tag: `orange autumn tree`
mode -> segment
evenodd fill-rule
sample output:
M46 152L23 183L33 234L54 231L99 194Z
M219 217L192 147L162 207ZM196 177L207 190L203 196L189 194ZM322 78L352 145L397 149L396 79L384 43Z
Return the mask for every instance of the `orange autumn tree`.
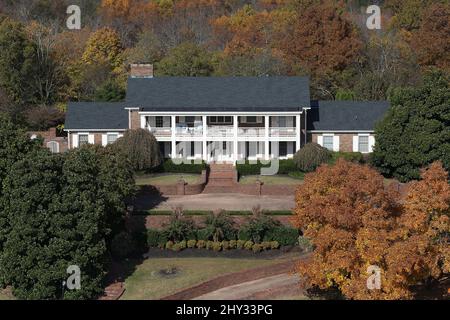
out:
M298 270L303 277L305 286L325 289L336 288L346 297L352 299L404 299L413 297L411 286L422 283L430 279L437 279L448 271L449 197L448 192L447 175L440 164L435 164L423 173L423 180L411 185L406 199L401 202L398 193L385 187L383 177L370 167L339 160L335 166L322 166L314 173L307 175L305 182L297 191L294 223L315 246L312 258L309 262L299 264ZM381 271L381 290L371 290L367 288L368 266L377 266ZM420 197L430 195L427 201Z

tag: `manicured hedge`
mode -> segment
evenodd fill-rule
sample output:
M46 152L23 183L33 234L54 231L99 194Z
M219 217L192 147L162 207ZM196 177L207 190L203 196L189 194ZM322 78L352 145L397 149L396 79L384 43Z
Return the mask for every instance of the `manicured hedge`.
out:
M167 158L161 165L156 168L152 170L152 172L163 173L163 172L168 173L184 173L197 174L201 174L204 169L205 171L208 167L207 163L203 162L200 164L194 163L194 160L186 160L182 163L178 164Z
M364 155L362 153L358 152L333 152L332 154L332 158L329 162L330 164L334 164L338 159L342 158L348 161L358 163L364 163L365 161Z
M247 160L246 163L237 164L236 167L238 172L240 176L253 175L261 175L261 168L266 167L270 167L270 164L262 164L259 160L255 163L249 163ZM298 170L293 159L288 159L286 160L279 160L279 167L278 174L288 174L291 172L299 171Z
M298 242L299 234L300 236L298 229L293 228L284 226L279 226L267 232L264 238L264 241L274 241L274 240L278 241L281 246L296 245Z

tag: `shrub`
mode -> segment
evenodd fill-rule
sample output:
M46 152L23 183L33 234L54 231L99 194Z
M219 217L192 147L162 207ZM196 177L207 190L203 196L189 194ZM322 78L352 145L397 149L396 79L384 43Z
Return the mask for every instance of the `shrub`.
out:
M212 249L217 252L221 251L222 249L222 243L220 242L213 242L212 245Z
M175 164L172 160L166 160L163 164L151 171L156 172L179 173L184 173L201 174L203 170L206 170L208 166L204 161L200 164L193 163L193 161L189 160L185 160L184 162L179 164Z
M238 233L238 239L244 241L244 242L249 240L251 239L251 235L249 230L244 226L242 226Z
M254 244L254 242L252 241L247 241L246 243L245 241L244 248L247 250L252 250L252 248Z
M197 240L202 240L206 241L209 240L209 236L211 232L211 231L205 228L203 229L198 229L196 233Z
M261 243L262 248L265 250L270 250L271 248L271 242L265 241Z
M322 164L327 162L331 159L332 155L330 151L316 143L308 143L302 148L294 155L294 160L296 164L298 169L305 172L311 172L313 171Z
M161 156L158 143L154 136L148 130L142 129L138 129L134 130L128 130L122 138L118 139L114 146L115 149L126 157L135 171L149 170L158 166L161 164Z
M160 231L155 229L148 229L147 232L147 241L148 247L158 247L161 243L166 243L167 241L167 239L165 239L163 232Z
M174 242L172 241L167 241L166 245L165 246L166 249L171 250L174 245Z
M264 238L265 241L278 241L281 246L296 245L298 240L299 234L299 233L298 229L293 228L284 226L278 226L269 231Z
M182 250L187 248L187 244L186 240L182 240L184 241L179 242L179 245Z
M224 240L223 242L222 240L222 246L223 250L227 250L231 248L230 247L229 242Z
M245 244L247 241L241 240L237 240L236 244L236 248L239 249L243 249Z
M205 219L206 230L209 232L208 239L211 239L216 242L222 240L228 239L229 240L234 239L236 235L236 231L234 227L234 223L233 222L225 211L220 209L215 211L207 216Z
M229 248L232 249L236 249L237 245L237 241L235 240L230 240L229 243Z
M254 253L258 253L262 251L262 249L263 249L261 244L255 244L252 246L252 250Z
M363 154L359 152L334 152L332 153L332 157L329 162L329 163L334 164L337 160L341 158L348 161L358 163L364 163L365 161Z
M209 250L213 249L214 242L212 241L206 241L206 249Z
M189 217L183 217L182 210L181 208L175 208L172 216L169 223L164 226L164 233L167 238L168 239L175 242L186 240L192 237L193 234L196 229L193 220Z
M256 243L260 243L266 236L266 234L271 232L272 230L280 225L280 223L268 216L261 213L258 213L253 216L246 224L244 224L240 231L240 239L245 240L247 239L243 237L249 237L249 239Z
M204 240L198 240L196 246L197 248L202 249L206 247L206 241Z
M279 241L272 241L270 242L271 244L271 249L279 249L280 245L278 242Z
M114 257L119 259L127 257L131 255L134 251L134 242L130 234L126 232L120 232L120 233L116 235L113 239L111 243L111 252Z
M289 177L296 179L303 180L305 176L305 173L301 171L294 171L292 172L288 173Z
M190 248L195 248L197 244L197 240L189 240L187 243L187 247Z
M173 245L172 248L173 251L178 252L182 250L183 249L181 245L179 244L181 243L177 243Z
M270 164L262 164L259 160L255 163L250 163L247 161L244 163L239 163L235 166L240 176L253 175L261 175L261 168L266 167L270 167ZM288 174L293 171L296 171L297 169L296 163L291 158L286 160L279 160L279 167L278 174Z
M311 252L313 250L313 246L311 242L306 238L302 236L299 236L298 239L299 246L303 252Z

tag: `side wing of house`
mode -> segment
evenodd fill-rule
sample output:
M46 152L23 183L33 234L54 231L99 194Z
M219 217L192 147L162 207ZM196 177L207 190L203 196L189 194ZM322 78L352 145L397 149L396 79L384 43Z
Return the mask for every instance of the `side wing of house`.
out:
M376 123L380 121L386 113L389 107L389 102L383 101L314 101L308 113L308 140L317 143L326 148L333 151L371 153L375 144L375 138L374 131Z

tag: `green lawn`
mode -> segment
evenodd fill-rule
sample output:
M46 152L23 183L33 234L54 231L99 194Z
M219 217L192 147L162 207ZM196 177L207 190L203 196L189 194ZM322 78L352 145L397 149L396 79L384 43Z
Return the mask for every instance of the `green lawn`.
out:
M197 284L210 280L219 276L239 271L283 262L284 258L270 259L252 259L222 258L197 258L150 258L146 260L140 265L138 265L132 275L127 278L125 282L125 292L121 299L130 300L152 300L161 298ZM176 267L179 273L173 276L163 276L158 271Z
M271 185L286 185L286 184L290 185L294 185L301 184L303 180L291 177L287 175L275 175L269 176L254 175L250 176L245 176L241 177L239 182L243 184L254 184L258 180L262 181L264 184Z
M135 176L136 185L166 185L173 184L177 182L181 179L185 180L187 183L191 184L199 182L201 175L195 174L148 174L144 175L139 175Z

